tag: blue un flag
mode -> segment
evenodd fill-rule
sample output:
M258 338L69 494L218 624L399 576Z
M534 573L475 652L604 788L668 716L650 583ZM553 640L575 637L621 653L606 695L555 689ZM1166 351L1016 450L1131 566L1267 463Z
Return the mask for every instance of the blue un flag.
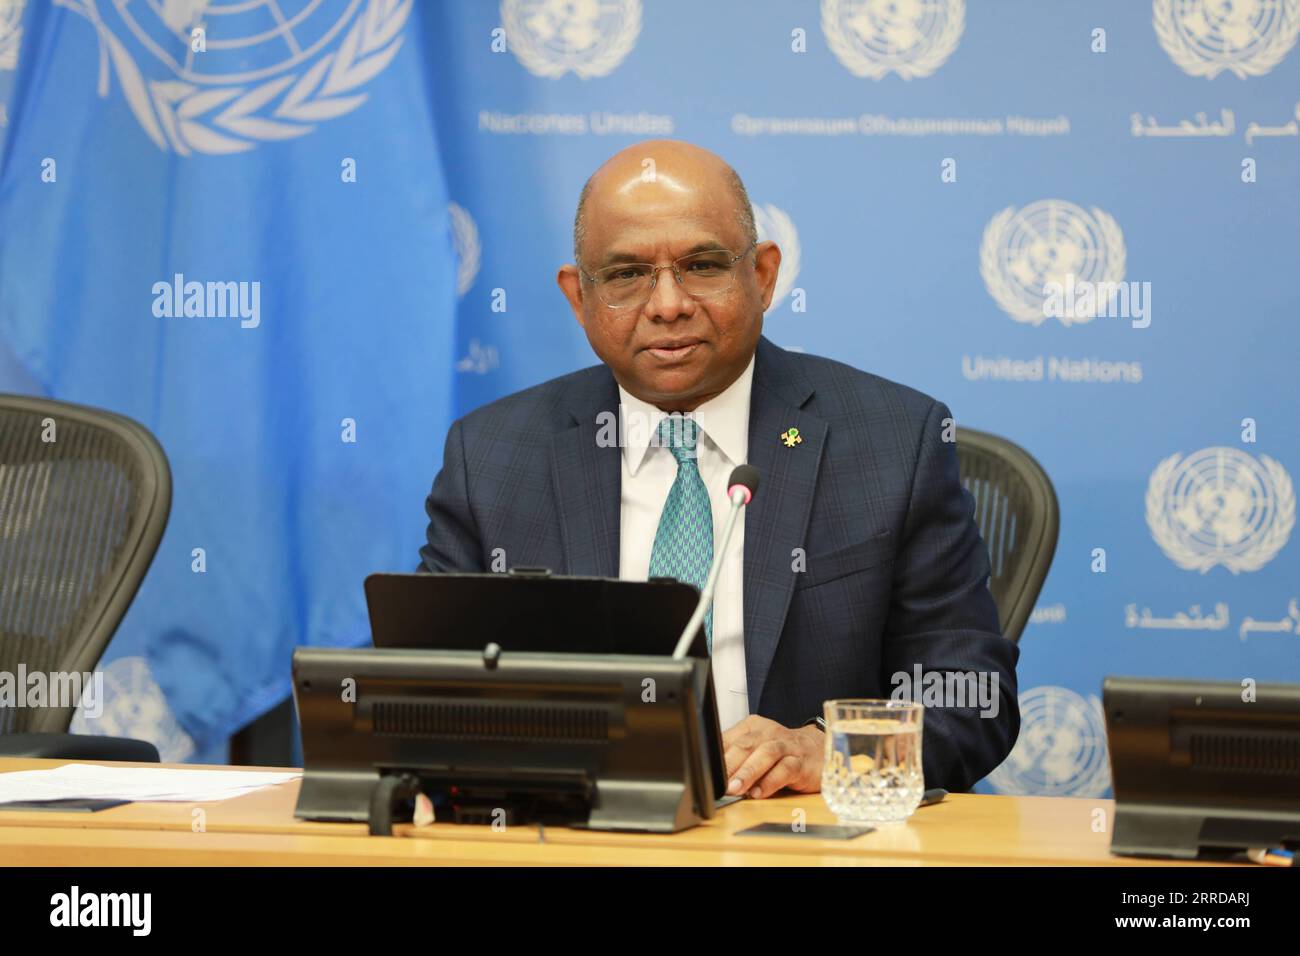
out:
M373 569L407 566L452 406L455 264L419 8L412 0L176 0L126 4L93 0L0 0L0 374L36 393L124 413L151 428L166 450L175 482L171 520L156 559L103 662L107 699L102 718L74 721L74 729L157 741L164 760L221 760L228 735L289 695L290 651L298 644L341 645L367 641L362 580Z

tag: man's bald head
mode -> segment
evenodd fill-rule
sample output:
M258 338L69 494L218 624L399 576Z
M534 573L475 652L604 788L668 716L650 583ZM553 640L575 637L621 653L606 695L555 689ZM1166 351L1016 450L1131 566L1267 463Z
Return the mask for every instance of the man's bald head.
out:
M559 267L557 281L595 353L629 393L666 411L690 411L724 392L753 360L762 332L763 314L770 304L780 265L780 250L773 241L758 242L752 208L740 177L725 161L707 150L674 140L651 140L620 151L598 169L584 187L575 222L575 259ZM671 262L674 278L660 277Z
M590 199L602 189L625 189L631 184L646 181L646 159L654 161L654 175L698 187L716 186L727 191L734 201L736 208L736 219L749 244L757 243L758 237L752 206L742 179L732 167L714 153L689 143L675 140L650 140L627 148L614 155L588 178L580 194L575 216L573 234L575 261L581 262L581 250L587 229L586 221Z

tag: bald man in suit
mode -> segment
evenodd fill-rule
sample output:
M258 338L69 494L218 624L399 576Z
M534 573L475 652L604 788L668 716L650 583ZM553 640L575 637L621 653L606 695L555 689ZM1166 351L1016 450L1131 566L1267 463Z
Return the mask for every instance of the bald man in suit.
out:
M731 793L763 798L784 790L819 791L826 740L817 719L827 698L887 698L919 671L949 684L977 678L991 695L985 700L926 702L923 750L925 785L965 791L1008 756L1019 730L1015 675L1018 647L1003 638L988 586L989 558L973 518L973 499L961 488L949 409L926 394L826 358L787 352L761 335L782 258L775 242L758 242L751 206L739 176L718 156L688 143L658 140L625 148L595 172L581 193L575 224L575 261L559 268L557 282L601 363L480 407L453 424L426 509L429 519L422 571L487 571L494 549L503 549L511 566L545 566L557 573L638 579L667 574L700 586L728 509L727 475L746 461L759 469L763 483L733 537L707 624ZM621 442L601 440L612 414L624 423Z

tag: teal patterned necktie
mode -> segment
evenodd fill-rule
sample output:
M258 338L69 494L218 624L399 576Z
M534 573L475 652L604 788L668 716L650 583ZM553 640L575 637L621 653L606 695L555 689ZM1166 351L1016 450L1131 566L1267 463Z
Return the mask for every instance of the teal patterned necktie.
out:
M703 589L713 555L713 526L710 496L698 470L696 447L699 425L692 419L673 416L662 420L659 429L659 444L669 449L677 462L677 475L666 499L654 542L648 576L667 576ZM706 641L711 654L712 605L705 616Z

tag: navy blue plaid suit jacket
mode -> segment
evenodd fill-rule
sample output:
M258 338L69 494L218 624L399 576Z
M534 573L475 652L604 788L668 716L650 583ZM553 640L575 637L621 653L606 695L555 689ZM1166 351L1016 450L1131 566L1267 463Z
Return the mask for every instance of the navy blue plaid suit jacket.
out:
M822 357L787 352L762 337L757 349L751 396L749 461L761 474L761 488L744 514L743 618L750 710L793 728L819 714L827 698L891 696L895 673L966 672L998 675L997 717L981 716L979 706L926 708L923 751L926 785L964 791L1007 757L1020 729L1015 677L1018 647L1001 637L996 608L987 587L989 557L973 517L973 499L960 485L955 445L941 440L948 408L918 391ZM609 368L601 364L549 381L479 408L451 425L443 461L426 504L429 521L421 571L487 571L494 548L503 548L510 566L544 566L564 575L619 576L621 450L597 445L600 412L618 412L619 392ZM793 426L803 441L789 448L779 438ZM805 570L793 570L800 547L806 557Z

